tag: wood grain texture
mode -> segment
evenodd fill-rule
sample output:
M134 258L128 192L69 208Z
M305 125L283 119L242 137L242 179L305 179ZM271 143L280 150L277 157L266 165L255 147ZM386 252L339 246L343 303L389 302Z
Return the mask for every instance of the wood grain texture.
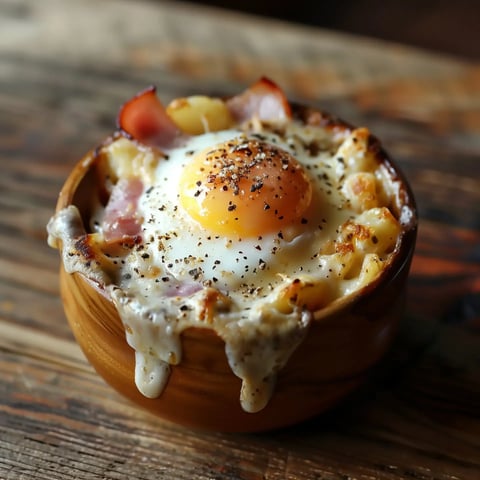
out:
M0 479L297 479L478 479L480 474L480 169L480 66L393 45L265 20L207 10L182 3L76 0L0 0L0 385ZM269 75L285 88L292 99L306 100L358 125L367 125L382 141L410 179L418 201L421 223L409 286L408 311L399 338L380 370L374 372L368 385L335 410L307 424L263 435L228 435L187 430L149 416L118 396L94 373L72 339L58 294L58 256L46 244L45 224L52 213L60 187L74 163L112 130L118 106L135 92L153 82L164 100L191 92L231 94L262 74Z

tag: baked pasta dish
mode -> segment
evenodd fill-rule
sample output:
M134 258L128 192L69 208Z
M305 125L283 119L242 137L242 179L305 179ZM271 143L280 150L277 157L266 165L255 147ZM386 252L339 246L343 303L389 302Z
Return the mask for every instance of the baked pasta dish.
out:
M48 223L49 245L60 249L67 273L79 272L102 286L108 293L118 311L124 327L126 339L135 354L135 385L144 396L155 399L167 388L171 369L182 362L181 333L191 327L213 330L224 342L227 361L234 374L241 379L240 402L244 412L258 412L267 405L275 388L276 377L306 335L315 313L342 298L359 294L387 268L414 213L403 202L400 181L380 145L366 128L354 128L321 112L289 103L281 89L264 77L244 91L228 99L199 96L177 98L164 107L152 87L138 94L120 108L117 132L97 148L91 158L98 187L85 216L75 204L59 210Z

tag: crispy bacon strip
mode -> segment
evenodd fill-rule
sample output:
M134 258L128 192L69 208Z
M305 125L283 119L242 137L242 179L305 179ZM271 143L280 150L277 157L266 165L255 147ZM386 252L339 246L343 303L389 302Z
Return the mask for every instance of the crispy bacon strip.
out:
M182 134L178 128L167 114L165 109L156 94L156 87L151 86L140 92L122 106L117 117L117 126L123 134L140 142L146 145L161 148L171 147Z
M233 117L239 122L247 121L254 117L264 120L276 120L287 119L292 117L291 107L285 94L281 88L271 80L265 77L262 77L245 91L227 100L227 105Z

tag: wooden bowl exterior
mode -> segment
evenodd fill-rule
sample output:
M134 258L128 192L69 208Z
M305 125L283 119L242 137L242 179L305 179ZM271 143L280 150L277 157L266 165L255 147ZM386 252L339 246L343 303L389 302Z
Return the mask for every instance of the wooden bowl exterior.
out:
M326 410L344 397L362 382L370 369L387 351L396 333L403 311L406 283L416 238L416 209L411 191L403 179L402 201L411 208L413 215L411 224L404 235L402 244L394 259L377 280L354 295L336 301L331 305L317 312L306 337L279 374L273 396L267 406L258 413L248 413L242 410L239 399L241 380L233 374L227 362L224 342L212 330L189 328L182 335L183 356L179 365L173 366L166 388L159 398L151 399L143 396L134 384L134 350L127 344L122 322L114 305L103 288L79 273L68 274L61 266L61 292L66 315L78 343L97 372L115 389L138 405L170 421L196 428L224 431L249 432L279 428L305 420ZM57 206L57 211L73 203L78 206L84 218L89 216L89 199L95 191L96 154L92 152L77 164L62 189ZM388 161L398 178L403 178L396 168Z

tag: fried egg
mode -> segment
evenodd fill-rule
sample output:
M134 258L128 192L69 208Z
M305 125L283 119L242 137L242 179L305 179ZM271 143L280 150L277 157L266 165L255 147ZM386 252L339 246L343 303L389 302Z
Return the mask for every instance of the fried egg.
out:
M325 193L325 178L311 173L307 168L315 164L299 146L266 129L262 135L250 136L240 130L226 130L192 137L184 146L167 152L156 168L154 182L140 198L138 209L144 219L142 233L145 240L143 255L147 250L154 264L163 266L163 280L172 284L195 282L218 288L229 295L246 294L250 291L264 289L265 293L285 275L293 275L318 269L318 247L321 237L331 236L334 225L328 231L326 219L336 207L331 205Z

